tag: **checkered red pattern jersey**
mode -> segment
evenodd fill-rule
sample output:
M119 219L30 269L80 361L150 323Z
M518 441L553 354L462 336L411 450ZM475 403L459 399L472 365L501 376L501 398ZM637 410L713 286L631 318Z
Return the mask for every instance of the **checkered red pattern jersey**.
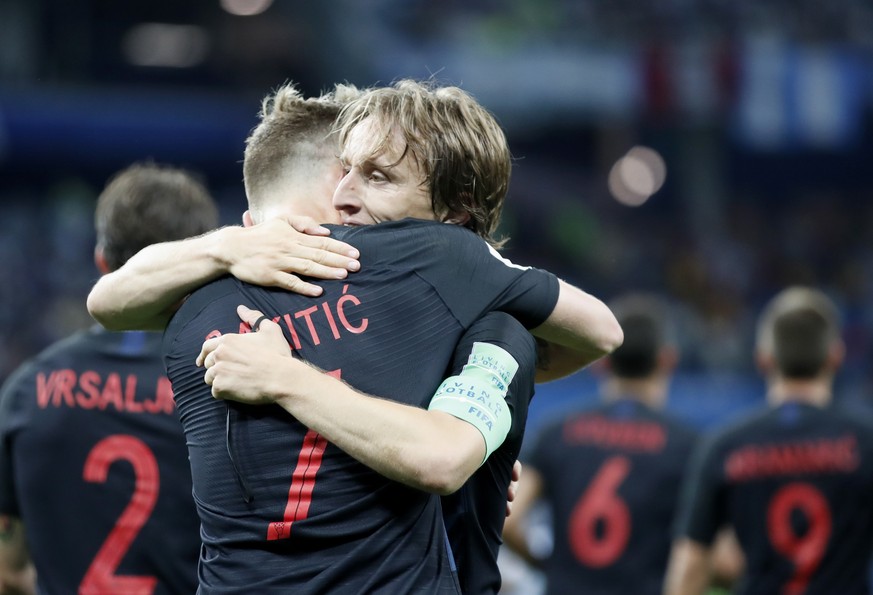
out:
M333 235L359 248L362 270L343 281L323 282L324 294L316 299L248 285L225 277L195 292L177 313L164 336L165 360L189 446L196 502L202 523L203 546L199 577L203 592L252 592L337 593L456 593L457 585L438 498L396 483L362 465L276 407L253 407L215 401L194 361L206 336L242 330L235 309L241 303L260 310L278 322L294 352L362 391L425 408L450 367L456 343L475 320L488 311L503 310L518 317L528 328L541 324L553 310L558 292L557 278L541 270L518 267L503 260L479 238L464 228L438 223L407 220L362 228L333 228Z
M619 400L562 416L558 420L544 425L526 459L542 475L544 495L552 510L554 545L552 554L544 563L549 595L588 593L595 595L611 593L660 594L670 547L670 535L683 474L697 437L694 431L663 413L630 399Z
M710 544L718 528L728 523L734 528L746 559L746 575L736 592L744 595L774 593L822 595L829 594L853 595L869 593L868 574L873 544L873 426L867 418L832 407L823 408L797 403L787 403L737 423L714 436L695 459L683 497L683 506L677 533L703 544Z
M196 569L200 546L199 523L191 493L192 483L184 438L160 355L161 336L153 333L112 333L97 327L76 334L52 346L18 369L5 384L0 401L0 512L23 519L29 551L37 569L40 594L93 593L136 593L161 594L192 593L196 587Z

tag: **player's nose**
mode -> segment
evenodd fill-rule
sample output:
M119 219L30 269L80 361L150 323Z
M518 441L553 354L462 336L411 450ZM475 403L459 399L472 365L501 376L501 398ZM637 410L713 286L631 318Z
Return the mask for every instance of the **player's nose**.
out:
M334 193L332 203L334 208L338 211L349 214L358 212L362 204L359 197L358 186L355 180L356 177L353 171L348 173L340 180Z

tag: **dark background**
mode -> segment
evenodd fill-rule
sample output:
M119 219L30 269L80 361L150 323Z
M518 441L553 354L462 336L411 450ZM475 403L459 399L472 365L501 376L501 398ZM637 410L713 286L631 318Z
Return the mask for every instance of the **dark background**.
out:
M505 253L515 262L545 267L606 300L630 290L653 290L665 296L672 306L683 355L670 407L701 425L716 424L763 400L752 359L754 321L764 301L790 283L820 286L838 302L845 320L849 359L839 381L838 400L866 407L871 401L873 338L873 200L873 135L870 130L873 4L846 0L463 0L185 0L0 0L0 379L48 343L90 323L83 301L97 274L92 262L94 201L109 175L133 161L148 158L197 170L221 204L223 223L237 223L245 204L241 170L244 137L255 124L260 98L288 79L313 95L343 80L367 87L402 77L429 78L464 87L494 112L505 127L516 162L502 228L512 238ZM530 417L533 426L549 408L594 397L596 371L585 371L574 378L540 388ZM624 185L642 190L640 207L621 204L609 184L612 170L631 172ZM658 155L625 163L615 166L624 155ZM266 10L248 17L231 13L260 6Z

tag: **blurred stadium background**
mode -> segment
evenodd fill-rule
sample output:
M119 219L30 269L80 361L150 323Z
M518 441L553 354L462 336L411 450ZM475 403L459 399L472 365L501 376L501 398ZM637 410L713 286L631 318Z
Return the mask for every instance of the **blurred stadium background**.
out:
M675 312L683 357L670 408L699 425L718 424L763 400L751 357L754 319L764 301L788 283L808 283L824 288L839 302L845 319L849 358L839 382L838 400L864 408L873 403L873 136L871 129L873 54L873 3L856 0L355 0L125 0L0 0L0 332L0 378L48 343L90 322L83 301L97 274L92 262L94 200L109 175L133 161L148 158L197 170L221 203L223 223L237 223L244 206L241 165L244 138L253 125L261 96L288 79L313 95L341 80L366 86L405 77L431 77L466 88L497 115L507 131L516 162L504 219L508 256L517 262L545 267L606 300L628 290L652 290L667 296ZM594 397L595 369L539 389L531 414L531 427L554 408Z

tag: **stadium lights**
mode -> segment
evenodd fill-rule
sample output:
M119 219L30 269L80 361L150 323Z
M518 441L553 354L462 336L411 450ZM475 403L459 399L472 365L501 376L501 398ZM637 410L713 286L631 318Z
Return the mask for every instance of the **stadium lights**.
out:
M137 66L154 67L187 68L195 66L203 62L209 52L210 40L207 31L200 26L159 23L142 23L133 27L122 39L122 51L128 62Z
M272 4L274 0L220 0L221 7L228 13L238 16L252 16L265 12Z
M643 204L662 187L666 177L666 166L664 160L658 152L650 148L641 146L635 146L616 162L609 173L608 182L609 190L616 201L627 206L637 207Z

